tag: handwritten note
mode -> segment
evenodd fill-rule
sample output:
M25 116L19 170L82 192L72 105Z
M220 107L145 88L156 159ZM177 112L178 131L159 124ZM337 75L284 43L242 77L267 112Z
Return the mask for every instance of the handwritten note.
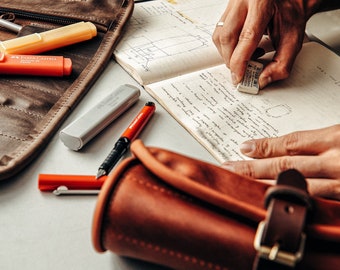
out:
M340 113L338 106L340 99L340 75L337 71L340 65L340 60L327 50L319 45L311 43L304 46L303 52L299 56L296 62L290 78L265 89L256 96L238 92L232 85L230 81L229 72L224 65L203 70L149 85L146 88L195 138L211 152L219 162L245 158L239 151L239 144L248 139L255 138L279 136L296 130L320 128L340 122Z

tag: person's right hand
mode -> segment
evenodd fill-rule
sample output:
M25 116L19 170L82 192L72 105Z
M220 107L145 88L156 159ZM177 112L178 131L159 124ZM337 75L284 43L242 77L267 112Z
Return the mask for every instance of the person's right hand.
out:
M250 160L230 161L224 163L222 166L227 169L243 175L251 177L255 179L275 179L279 173L288 169L295 169L301 172L307 178L309 186L309 192L313 195L326 197L338 200L340 200L340 124L320 129L310 130L298 131L274 138L263 138L250 140L243 143L240 147L242 153L254 159Z
M229 0L228 5L220 20L224 26L217 26L213 34L213 40L219 52L230 69L233 82L236 86L242 79L245 72L247 63L251 58L262 39L263 35L268 34L273 46L276 51L271 62L264 68L259 78L259 84L261 89L270 83L275 81L284 79L288 77L296 57L300 50L304 39L306 22L317 10L322 0Z

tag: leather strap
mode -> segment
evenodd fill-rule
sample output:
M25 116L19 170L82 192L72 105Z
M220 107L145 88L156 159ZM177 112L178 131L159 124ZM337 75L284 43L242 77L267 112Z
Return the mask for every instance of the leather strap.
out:
M279 175L276 186L269 188L266 194L266 199L267 215L265 220L260 223L254 243L257 254L254 264L253 269L258 270L276 269L283 270L294 269L298 261L302 260L305 238L304 230L308 211L311 209L311 201L308 195L306 182L303 176L297 170L288 170Z

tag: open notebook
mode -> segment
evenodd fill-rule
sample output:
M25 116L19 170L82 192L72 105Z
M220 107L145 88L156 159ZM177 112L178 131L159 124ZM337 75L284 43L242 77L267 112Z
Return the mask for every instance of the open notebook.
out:
M272 85L256 95L241 93L234 88L229 77L229 73L211 41L211 36L216 23L226 6L226 1L216 1L194 0L178 1L174 4L159 0L136 5L135 10L126 35L115 51L116 60L141 83L150 94L220 162L232 159L245 159L239 151L239 144L246 140L254 138L279 136L296 130L320 128L340 122L340 113L338 106L340 99L340 57L323 46L314 42L306 43L297 59L289 79ZM270 52L263 59L270 57Z

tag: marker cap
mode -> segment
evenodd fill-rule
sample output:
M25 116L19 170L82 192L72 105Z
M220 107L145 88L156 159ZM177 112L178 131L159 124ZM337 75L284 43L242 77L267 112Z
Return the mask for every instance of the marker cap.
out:
M64 58L64 62L62 63L64 63L63 68L63 75L70 75L72 71L72 62L70 58Z
M6 54L0 51L0 74L26 75L41 76L60 76L70 75L72 71L72 60L69 58L65 58L62 56L38 55L18 55Z

